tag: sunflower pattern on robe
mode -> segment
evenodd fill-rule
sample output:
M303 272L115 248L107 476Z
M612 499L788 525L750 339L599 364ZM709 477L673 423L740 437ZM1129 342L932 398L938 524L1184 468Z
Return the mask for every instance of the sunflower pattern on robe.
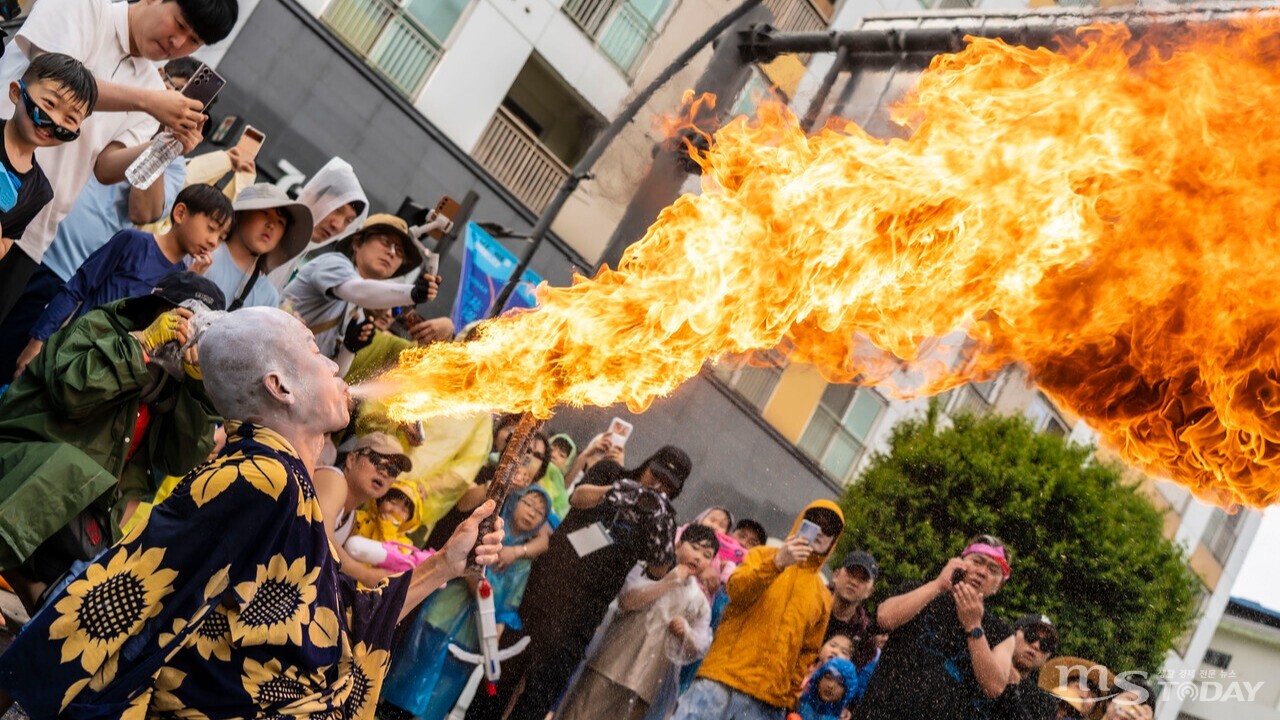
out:
M248 424L228 425L229 442L217 459L189 474L145 522L93 564L35 617L0 659L0 685L34 718L189 718L201 720L253 717L371 718L388 665L391 636L409 584L409 575L397 575L368 590L340 573L326 536L310 478L289 442L270 430Z

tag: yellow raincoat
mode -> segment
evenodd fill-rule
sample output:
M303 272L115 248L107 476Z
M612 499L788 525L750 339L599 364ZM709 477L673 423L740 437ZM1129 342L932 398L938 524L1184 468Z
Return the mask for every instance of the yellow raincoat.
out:
M820 650L834 600L819 572L829 553L811 555L805 563L778 570L774 560L778 548L761 546L748 552L743 562L728 580L727 589L730 600L698 676L721 683L775 707L794 708L806 673ZM805 509L827 508L843 516L838 506L829 500L817 500ZM802 516L796 519L788 538L799 529Z

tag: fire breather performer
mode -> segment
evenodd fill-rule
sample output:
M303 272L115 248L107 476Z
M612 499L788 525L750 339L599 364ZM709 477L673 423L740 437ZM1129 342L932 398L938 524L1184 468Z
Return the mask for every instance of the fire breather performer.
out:
M227 419L228 443L214 461L192 472L146 523L104 554L34 619L0 659L0 685L32 718L150 716L182 710L210 717L286 716L371 718L388 664L391 633L398 620L438 587L463 573L482 519L493 512L493 503L482 504L455 532L443 549L414 570L366 589L340 572L329 545L310 476L325 435L348 424L349 395L334 363L320 354L307 327L282 310L250 307L214 321L200 344L202 372L216 409ZM503 537L500 521L475 549L478 564L495 562Z

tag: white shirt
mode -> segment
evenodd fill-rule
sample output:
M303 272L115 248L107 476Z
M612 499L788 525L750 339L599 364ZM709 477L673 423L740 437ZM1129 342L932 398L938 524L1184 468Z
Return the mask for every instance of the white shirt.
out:
M105 0L39 0L17 34L0 57L0 88L20 79L28 64L32 47L44 52L59 52L81 60L97 79L154 91L166 89L155 65L147 59L131 57L129 50L128 3ZM70 211L90 177L99 154L109 143L118 142L129 148L147 141L159 130L159 123L146 113L95 112L82 123L80 137L72 142L36 150L36 157L53 187L54 199L32 221L16 245L38 263L54 238L58 224ZM0 117L12 117L16 110L7 93L0 93Z

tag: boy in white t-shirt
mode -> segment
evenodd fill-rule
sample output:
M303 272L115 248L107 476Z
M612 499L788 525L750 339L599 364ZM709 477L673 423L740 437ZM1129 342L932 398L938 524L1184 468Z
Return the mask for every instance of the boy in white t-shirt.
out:
M12 248L0 260L0 321L6 317L52 242L59 222L66 216L91 174L104 183L122 182L125 170L143 151L162 124L172 130L189 153L202 139L199 129L204 120L199 103L165 87L154 63L192 54L204 44L216 42L229 35L238 15L238 0L139 0L133 3L104 0L39 0L0 59L0 83L5 85L20 78L32 59L44 53L59 52L81 61L96 78L99 97L94 114L84 120L78 141L42 151L38 159L52 186L55 198L31 222ZM12 116L15 104L6 96L0 96L0 117Z

